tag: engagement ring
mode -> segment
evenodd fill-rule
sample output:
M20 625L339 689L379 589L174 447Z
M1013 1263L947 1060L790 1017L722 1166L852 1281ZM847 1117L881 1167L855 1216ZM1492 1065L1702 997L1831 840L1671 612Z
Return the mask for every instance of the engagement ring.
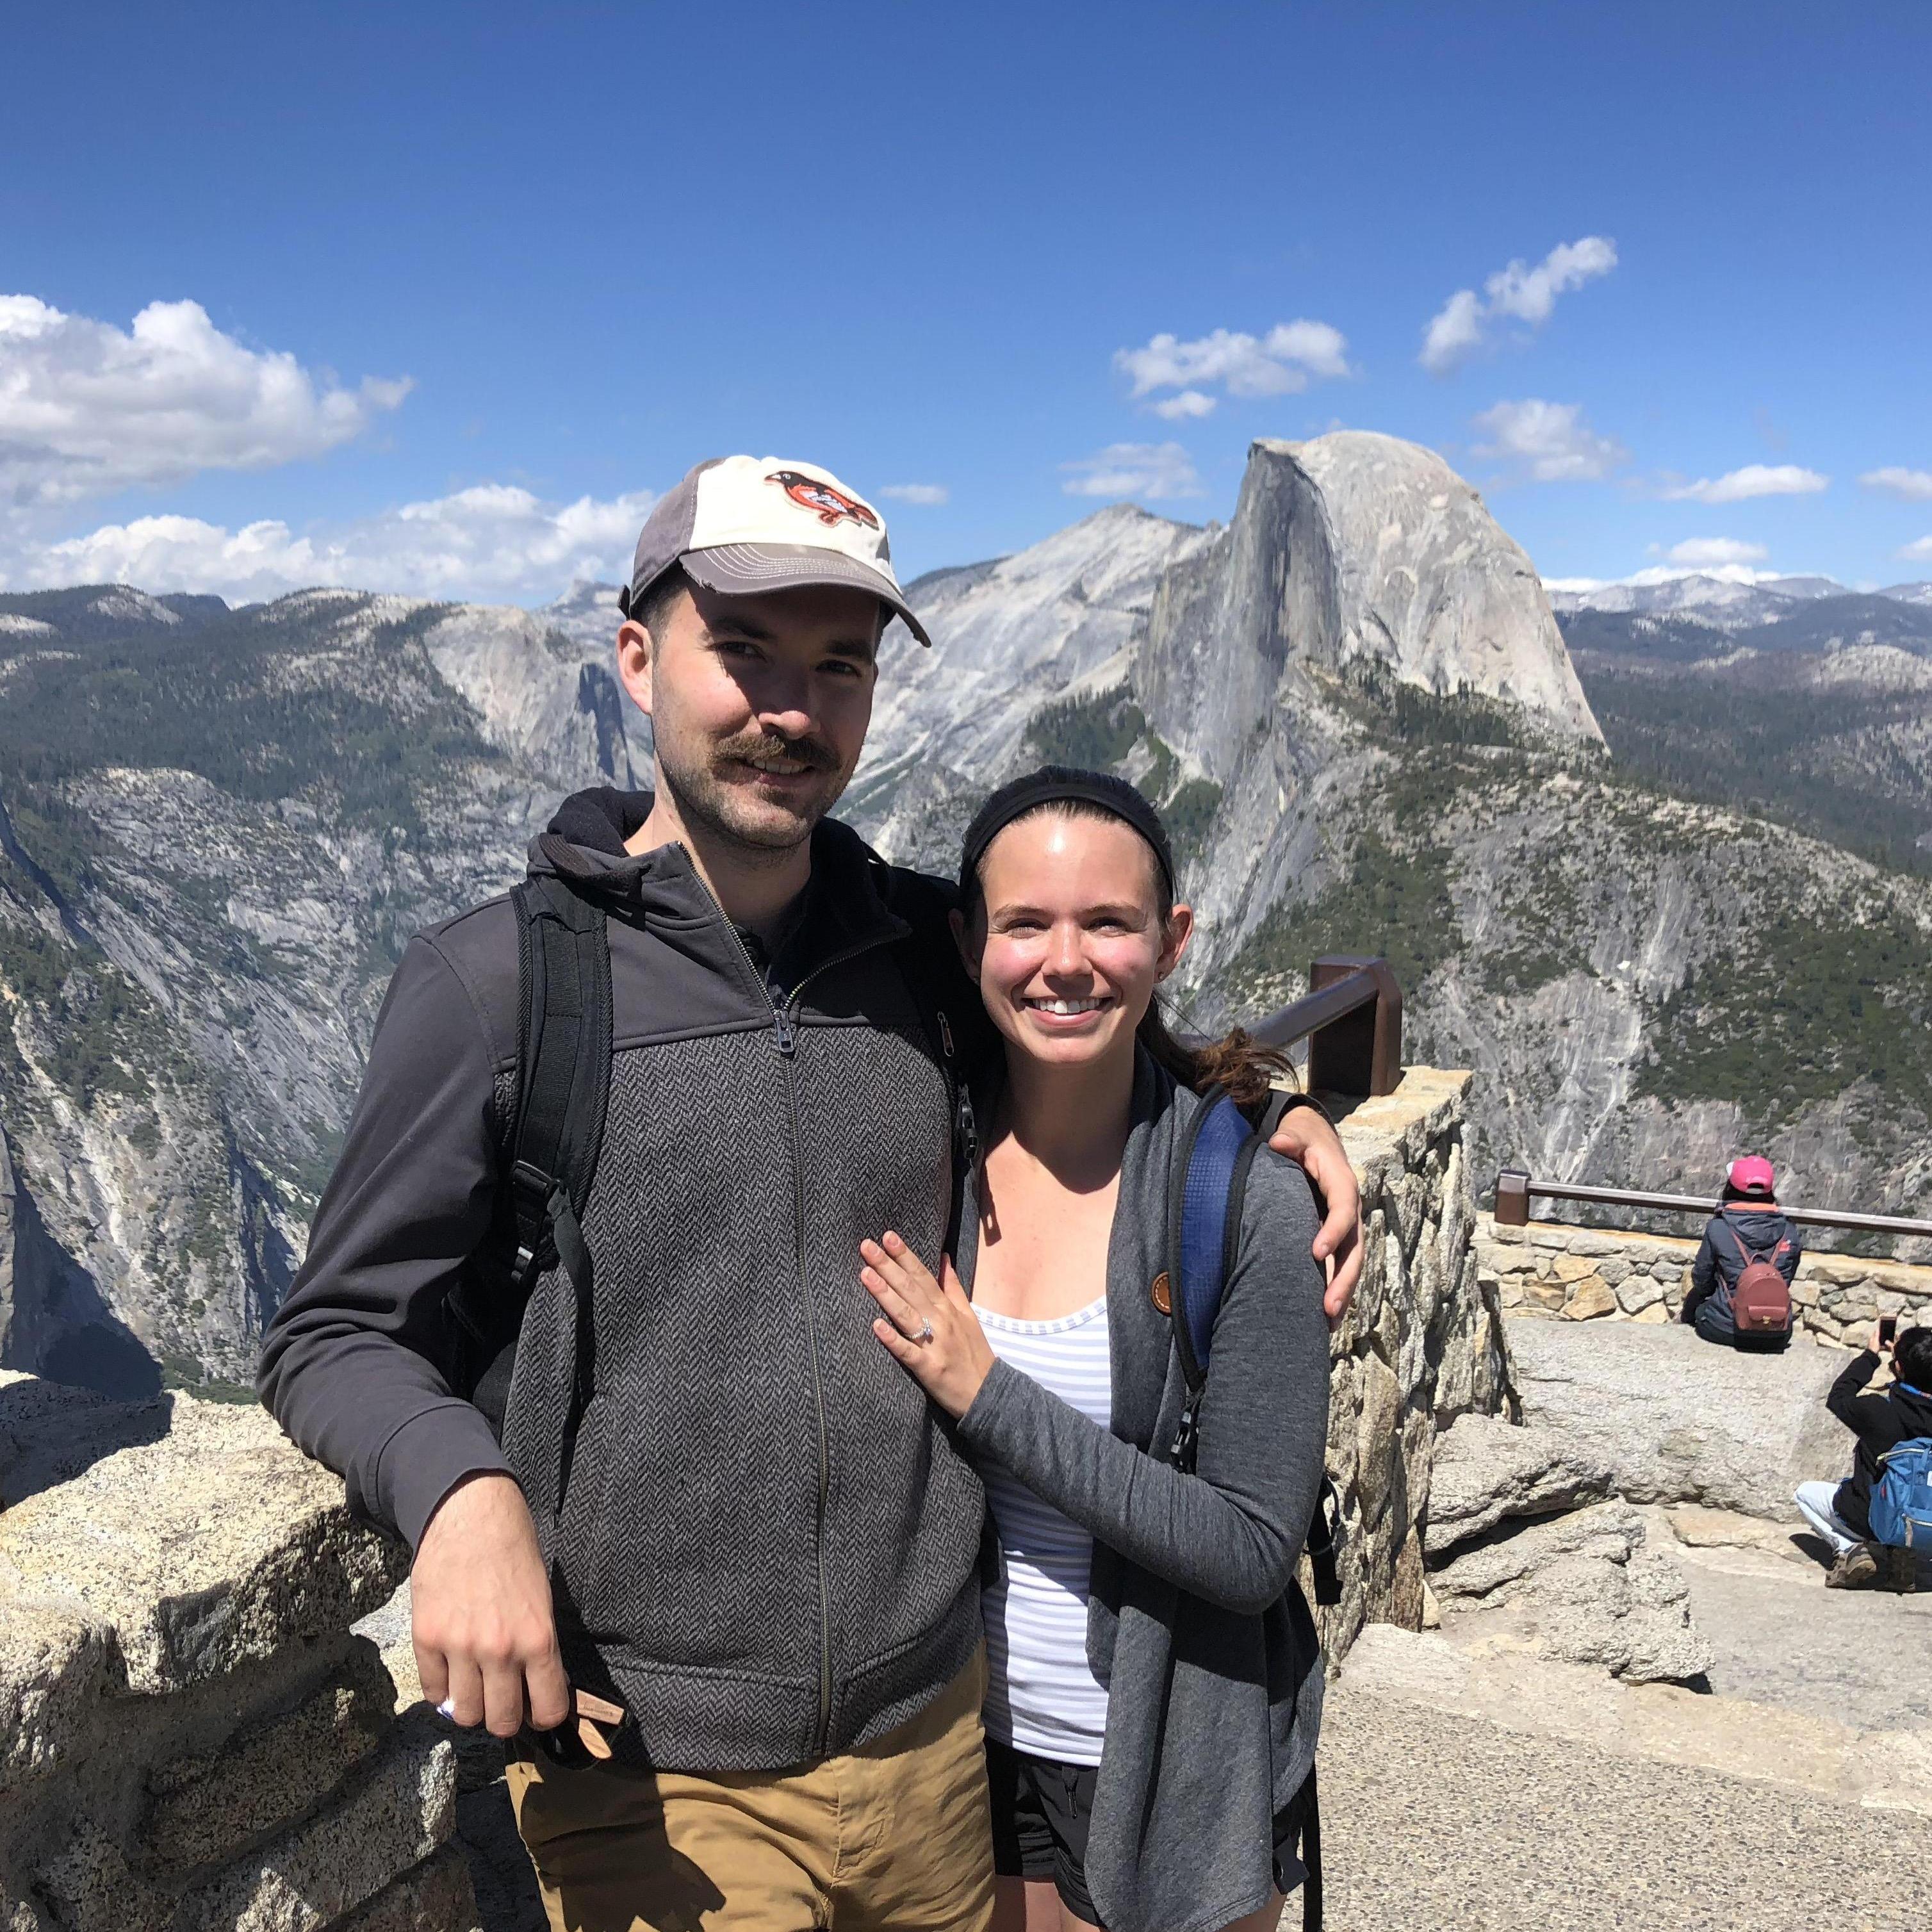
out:
M912 1338L917 1342L922 1345L930 1342L934 1338L934 1332L930 1321L927 1320L922 1324L921 1330Z

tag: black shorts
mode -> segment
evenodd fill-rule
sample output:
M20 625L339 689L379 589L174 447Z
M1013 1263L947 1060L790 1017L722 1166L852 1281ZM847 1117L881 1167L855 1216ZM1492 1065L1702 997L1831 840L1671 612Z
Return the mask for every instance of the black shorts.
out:
M986 1745L995 1874L1034 1880L1052 1880L1064 1906L1076 1916L1097 1925L1100 1918L1086 1888L1084 1862L1097 1767L1062 1763L1029 1756L988 1736Z
M1087 1887L1084 1867L1097 1767L1061 1763L1030 1756L988 1737L986 1745L995 1874L1052 1882L1064 1906L1076 1916L1096 1926L1102 1924ZM1304 1797L1299 1795L1274 1820L1274 1866L1276 1886L1285 1894L1294 1892L1307 1875L1300 1856L1305 1808Z

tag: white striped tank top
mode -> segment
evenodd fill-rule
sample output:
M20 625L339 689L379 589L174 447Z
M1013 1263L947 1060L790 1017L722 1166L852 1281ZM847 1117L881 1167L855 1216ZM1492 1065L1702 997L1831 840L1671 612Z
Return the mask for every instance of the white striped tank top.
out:
M1092 1540L1087 1532L990 1461L981 1472L1002 1552L1001 1577L982 1598L989 1670L984 1724L992 1738L1028 1755L1082 1766L1100 1762L1108 1695L1093 1674L1087 1658L1088 1599ZM1105 1296L1084 1308L1052 1321L1022 1321L981 1308L976 1311L994 1353L1104 1429L1111 1424L1111 1369Z

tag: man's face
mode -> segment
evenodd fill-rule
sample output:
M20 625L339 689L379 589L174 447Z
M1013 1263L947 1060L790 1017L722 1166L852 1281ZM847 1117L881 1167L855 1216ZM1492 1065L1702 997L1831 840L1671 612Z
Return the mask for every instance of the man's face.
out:
M618 633L620 672L632 698L652 717L659 776L686 820L741 844L776 853L799 846L843 792L860 758L871 712L882 610L878 600L857 590L826 586L740 597L693 586L674 596L652 634L629 622Z

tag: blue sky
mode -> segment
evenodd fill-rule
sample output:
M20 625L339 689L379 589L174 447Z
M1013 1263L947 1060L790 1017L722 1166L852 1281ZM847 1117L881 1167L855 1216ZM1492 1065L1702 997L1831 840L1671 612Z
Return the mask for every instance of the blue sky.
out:
M902 574L1021 547L1122 494L1190 520L1229 513L1250 438L1371 428L1430 443L1476 482L1547 578L1608 578L1700 557L1874 584L1932 577L1932 144L1924 130L1932 13L1926 6L868 6L436 7L16 10L0 170L0 577L7 588L99 574L253 596L331 575L376 587L538 601L587 563L615 572L647 500L700 456L736 449L818 460L887 504Z

